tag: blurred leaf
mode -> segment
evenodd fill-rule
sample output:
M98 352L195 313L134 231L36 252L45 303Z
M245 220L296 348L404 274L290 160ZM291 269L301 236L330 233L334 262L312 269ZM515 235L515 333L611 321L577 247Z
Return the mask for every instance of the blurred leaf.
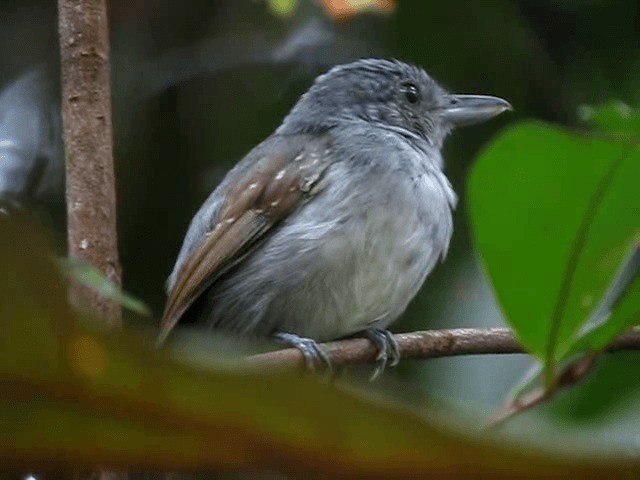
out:
M625 256L640 237L640 198L637 194L637 180L640 176L640 150L634 146L583 136L542 124L522 123L501 134L478 160L469 184L470 210L476 241L501 304L524 346L545 363L548 371L569 352L578 332L612 281ZM640 309L640 295L630 295L622 316L612 315L616 328L607 331L609 339L634 322Z
M132 311L146 316L150 315L150 309L140 300L126 293L115 283L85 261L75 258L64 258L58 259L58 263L65 274L84 285L93 289L100 294L107 298L113 300L124 307Z
M621 457L550 455L529 448L519 450L512 445L490 444L485 433L481 441L446 432L399 406L370 403L312 379L289 375L269 375L263 372L198 371L175 362L163 352L146 347L141 339L120 332L107 336L78 326L66 305L63 287L45 249L34 232L0 223L0 263L11 268L0 278L2 325L0 344L0 459L4 469L90 469L96 466L135 469L268 469L292 473L313 472L327 475L375 478L534 478L627 478L640 467L638 460Z
M338 20L345 20L364 12L371 11L381 13L390 13L394 11L396 7L396 0L321 0L321 2L326 14Z
M35 374L44 379L60 374L59 362L50 362L51 358L55 358L61 348L60 341L61 335L69 334L73 328L72 313L66 301L65 284L56 270L54 264L47 255L49 251L48 239L31 225L18 220L0 216L0 263L2 270L0 277L0 372L10 371L13 376Z
M298 0L268 0L268 4L271 11L276 15L282 17L289 17L293 15L298 5Z
M624 103L619 101L613 101L597 106L582 105L578 110L578 116L581 121L589 125L596 130L602 130L608 133L634 139L640 139L640 110L635 109Z

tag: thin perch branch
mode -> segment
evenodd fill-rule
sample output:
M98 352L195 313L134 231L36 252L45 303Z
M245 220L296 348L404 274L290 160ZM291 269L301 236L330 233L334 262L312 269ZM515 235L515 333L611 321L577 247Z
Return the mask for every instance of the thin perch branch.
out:
M504 328L490 328L486 329L470 328L458 328L460 329L420 331L395 335L403 359L423 359L463 355L525 353L510 329ZM376 348L368 339L358 338L327 343L320 345L327 353L334 367L374 362L377 353ZM271 369L298 369L304 367L304 359L300 351L294 348L286 349L250 356L245 359L247 366ZM640 350L640 331L635 330L621 336L610 345L607 351L632 350Z
M116 211L112 131L109 33L107 15L106 0L58 0L61 61L62 93L61 103L63 116L66 160L67 222L69 255L86 261L120 286L121 271L117 248ZM121 317L120 306L91 289L72 282L70 296L72 303L89 310L112 325L120 325Z

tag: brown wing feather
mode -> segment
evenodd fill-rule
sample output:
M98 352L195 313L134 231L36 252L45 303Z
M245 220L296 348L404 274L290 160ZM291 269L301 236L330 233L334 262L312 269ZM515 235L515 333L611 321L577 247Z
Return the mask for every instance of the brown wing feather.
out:
M161 322L158 343L162 343L186 311L201 294L225 271L236 263L234 260L250 240L260 236L270 225L269 219L250 210L236 221L228 225L228 228L211 232L184 265L169 296ZM237 242L237 238L245 238L246 242Z
M328 166L325 155L329 140L327 136L318 141L291 142L299 146L285 153L262 158L245 174L243 179L231 187L227 193L227 200L221 209L217 225L204 238L180 270L174 285L169 295L161 323L158 345L164 341L183 315L201 294L215 282L223 273L243 259L263 236L298 206L305 197L314 193L313 189Z

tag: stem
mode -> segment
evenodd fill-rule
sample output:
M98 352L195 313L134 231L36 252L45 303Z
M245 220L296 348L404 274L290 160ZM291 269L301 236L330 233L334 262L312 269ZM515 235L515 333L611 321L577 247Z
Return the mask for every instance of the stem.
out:
M63 117L66 158L66 189L69 256L85 260L120 286L121 272L117 248L116 208L112 132L109 30L105 0L59 0L59 26L61 61L62 98L61 103ZM120 306L89 288L72 281L70 289L70 300L75 306L88 310L113 326L119 326L121 322Z

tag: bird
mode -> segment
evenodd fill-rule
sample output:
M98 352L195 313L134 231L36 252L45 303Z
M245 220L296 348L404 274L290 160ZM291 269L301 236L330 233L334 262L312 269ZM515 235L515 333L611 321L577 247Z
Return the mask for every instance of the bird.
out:
M208 329L242 337L269 337L300 350L309 370L330 366L330 360L318 343L361 334L372 341L378 350L376 375L400 360L398 344L387 328L399 318L437 263L445 258L452 235L457 196L445 174L441 147L453 129L487 120L513 107L505 100L496 96L451 94L418 66L393 59L370 58L336 66L316 78L309 90L303 94L275 131L232 168L193 217L167 284L167 301L160 325L158 344L162 344L180 320L194 322Z

